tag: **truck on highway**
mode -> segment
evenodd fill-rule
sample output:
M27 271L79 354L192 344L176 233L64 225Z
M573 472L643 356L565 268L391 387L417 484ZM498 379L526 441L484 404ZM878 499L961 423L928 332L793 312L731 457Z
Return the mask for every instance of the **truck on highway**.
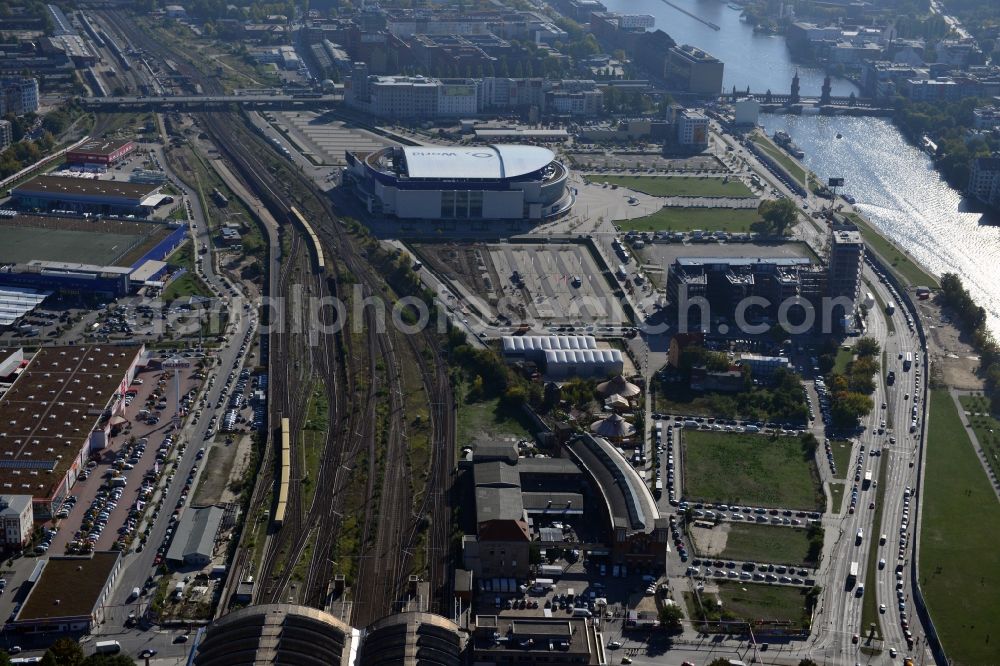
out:
M906 352L903 363L903 370L908 371L912 364L912 352Z
M118 654L121 650L121 646L119 642L115 640L110 640L106 641L99 641L95 643L95 652L98 654Z
M888 303L885 308L885 311L887 315L892 316L894 313L895 309L894 304L890 303Z
M865 472L864 477L863 484L863 488L866 489L870 487L872 482L872 478L873 474L870 469Z
M849 568L848 577L848 583L853 584L857 579L858 574L859 570L859 565L857 561L852 561Z

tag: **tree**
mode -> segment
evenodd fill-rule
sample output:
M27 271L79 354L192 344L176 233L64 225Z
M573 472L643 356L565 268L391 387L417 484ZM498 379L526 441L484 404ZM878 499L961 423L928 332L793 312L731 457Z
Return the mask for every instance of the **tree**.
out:
M795 205L791 199L783 198L783 199L762 201L758 209L758 213L764 220L771 232L783 237L791 227L797 222L798 212Z
M59 666L79 666L84 660L85 656L83 651L78 643L68 638L62 638L53 643L49 650L54 656Z
M667 603L660 609L659 616L660 622L662 627L669 631L678 631L681 627L681 622L683 618L683 613L680 608L676 603Z
M820 666L814 660L807 658L802 658L797 666Z
M723 658L717 658L705 665L708 666L730 666L730 660Z
M40 666L61 666L50 649L43 654L40 663L39 661Z
M130 657L124 654L108 655L94 654L89 656L82 662L81 666L136 666L135 661Z

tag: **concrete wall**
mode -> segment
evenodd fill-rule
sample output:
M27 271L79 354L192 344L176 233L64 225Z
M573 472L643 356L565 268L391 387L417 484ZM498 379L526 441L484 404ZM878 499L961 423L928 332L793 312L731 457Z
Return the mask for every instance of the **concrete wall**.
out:
M523 215L523 202L524 198L521 192L517 191L483 191L483 217L489 219L521 219Z
M441 212L441 190L398 190L395 197L396 201L395 214L400 218L428 218L435 219L439 217ZM386 212L389 212L387 207Z

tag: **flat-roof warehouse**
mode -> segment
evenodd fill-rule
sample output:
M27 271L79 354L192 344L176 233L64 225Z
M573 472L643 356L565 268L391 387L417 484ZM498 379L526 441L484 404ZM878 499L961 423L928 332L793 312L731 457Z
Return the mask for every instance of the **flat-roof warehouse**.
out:
M136 149L136 145L132 140L110 139L93 139L66 153L66 161L71 164L95 164L105 166L114 165Z
M13 622L14 631L30 633L89 632L93 626L104 621L105 608L121 566L120 553L116 551L97 551L88 556L81 557L75 556L56 557L40 560L29 580L35 580Z
M60 505L86 463L90 452L105 447L109 435L111 417L132 380L144 347L102 346L45 347L37 351L0 401L0 493L32 495L36 519L45 519L51 515L54 504Z
M22 209L35 210L66 210L99 214L129 214L146 215L157 204L162 202L162 198L156 196L162 184L141 183L52 175L40 175L13 188L11 193L16 205Z

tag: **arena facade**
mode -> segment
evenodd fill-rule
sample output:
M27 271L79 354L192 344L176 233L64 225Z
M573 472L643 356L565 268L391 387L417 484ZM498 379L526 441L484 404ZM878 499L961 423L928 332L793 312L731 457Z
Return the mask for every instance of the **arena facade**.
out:
M367 153L346 153L348 165L343 174L343 184L352 190L371 215L417 220L544 220L562 215L570 209L574 201L571 188L567 187L568 171L548 148L525 145L492 145L469 147L422 146L390 147Z

